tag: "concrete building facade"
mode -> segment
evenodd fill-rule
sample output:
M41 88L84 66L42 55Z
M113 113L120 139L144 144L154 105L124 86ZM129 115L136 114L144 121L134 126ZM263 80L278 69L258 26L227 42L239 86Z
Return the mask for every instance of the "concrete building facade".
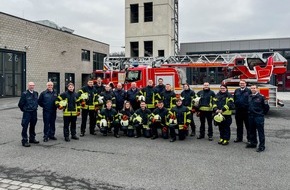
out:
M59 92L64 91L67 83L71 82L75 83L76 89L80 88L86 80L91 74L94 69L103 69L103 58L109 54L109 45L105 43L97 41L70 33L62 30L50 27L34 22L20 18L0 12L0 97L13 96L19 96L26 88L26 84L30 81L35 82L37 91L45 90L47 81L53 81L55 84L55 89Z
M178 45L178 19L177 15L178 7L178 0L156 0L152 1L144 0L125 0L125 57L146 57L167 56L175 54L176 44Z
M278 52L282 55L290 62L290 38L273 38L269 39L263 39L243 40L223 41L203 42L181 43L180 46L180 54L183 55L206 54L229 53L264 52L271 52L273 51ZM200 84L204 81L212 81L212 83L219 84L223 78L223 73L221 68L192 68L187 70L187 78L189 83L195 83ZM270 83L278 86L278 91L290 91L290 64L288 64L287 67L287 71L285 74L281 75L272 76Z

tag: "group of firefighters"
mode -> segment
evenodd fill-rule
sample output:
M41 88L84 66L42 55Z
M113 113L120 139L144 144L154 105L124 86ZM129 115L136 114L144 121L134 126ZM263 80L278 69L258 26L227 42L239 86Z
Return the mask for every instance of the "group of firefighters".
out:
M239 84L240 88L236 89L233 95L227 91L227 85L221 85L218 93L216 94L211 90L208 82L203 83L203 89L196 93L191 89L188 84L184 84L182 93L177 97L170 84L163 85L163 78L158 78L158 83L155 87L152 80L148 80L148 85L142 89L138 89L135 82L132 82L129 90L125 91L121 83L115 87L111 84L104 85L101 78L98 78L95 85L93 79L89 79L86 86L82 87L79 91L75 92L73 83L67 84L67 90L59 95L54 91L52 82L47 82L47 89L39 95L34 89L34 82L29 82L27 91L23 92L18 105L23 112L22 125L22 146L29 147L31 143L40 143L35 138L35 127L37 120L37 105L41 106L43 109L44 132L43 141L56 140L55 131L56 109L63 110L64 134L64 138L67 143L71 139L79 140L79 138L76 134L76 126L77 116L81 115L81 126L80 137L85 136L87 120L89 115L89 133L96 136L96 125L104 137L111 133L117 138L120 138L119 131L123 132L125 136L137 138L143 136L154 140L160 136L173 142L177 139L184 140L188 135L195 136L196 132L196 126L194 120L194 114L200 118L200 132L196 139L201 139L205 138L205 124L207 120L208 130L207 136L209 141L213 141L213 128L212 123L219 127L220 137L219 144L228 146L231 134L232 111L235 110L235 114L237 129L237 138L233 141L237 143L243 141L243 124L246 127L248 143L246 148L256 148L258 145L257 152L265 151L264 120L264 115L270 109L264 97L259 93L256 85L252 85L249 90L246 86L246 82L242 79ZM26 133L30 122L29 137ZM258 131L259 139L259 146L257 139L256 131ZM192 132L189 135L189 126Z

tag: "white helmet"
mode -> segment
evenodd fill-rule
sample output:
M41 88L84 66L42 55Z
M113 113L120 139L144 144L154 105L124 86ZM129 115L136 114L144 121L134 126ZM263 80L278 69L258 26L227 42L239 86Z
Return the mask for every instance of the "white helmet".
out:
M82 92L81 97L83 100L87 100L88 98L88 93L83 93Z
M200 97L196 97L193 101L194 102L194 106L197 107L199 106Z
M153 120L154 118L155 122L161 122L161 118L160 115L156 114L158 115L154 115Z
M129 120L121 120L120 125L121 123L121 126L125 127L129 126Z
M101 128L109 126L108 125L108 124L106 120L105 119L101 119L100 122L100 126Z
M138 100L141 101L145 101L145 97L142 95L138 97Z
M103 99L104 97L103 96L99 96L98 100L99 104L103 104Z

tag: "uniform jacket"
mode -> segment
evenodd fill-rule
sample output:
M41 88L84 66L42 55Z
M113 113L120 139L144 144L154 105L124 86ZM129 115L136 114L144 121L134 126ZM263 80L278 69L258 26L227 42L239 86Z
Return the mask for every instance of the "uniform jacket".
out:
M109 124L115 124L119 122L118 114L116 110L113 108L109 109L105 108L103 109L102 109L98 116L98 120L97 123L99 123L101 119L105 119Z
M212 105L213 107L213 98L215 97L215 93L211 90L210 89L206 90L202 90L197 93L197 96L200 97L199 105L198 109L201 111L211 111L213 110Z
M127 92L127 100L131 103L132 107L136 108L139 103L137 101L137 96L140 90L136 88L135 90L129 89Z
M174 115L177 120L178 125L180 126L187 125L187 127L190 123L191 122L190 117L191 112L190 112L188 108L182 105L180 106L176 106L172 108L169 112L170 117L171 116Z
M168 109L170 109L176 105L176 94L172 91L171 90L169 91L166 90L162 92L161 95L162 99L164 103L164 107Z
M105 91L101 93L100 96L103 96L104 107L106 106L106 102L107 100L111 100L112 102L112 107L115 108L116 106L116 99L114 94L113 91Z
M191 110L193 106L192 102L193 102L194 97L195 99L195 92L193 90L189 89L187 90L183 90L181 93L181 97L183 97L184 98L182 102L183 105L187 107Z
M144 125L148 125L149 123L150 118L151 120L151 111L148 109L147 108L143 110L140 108L138 110L137 109L133 115L132 119L133 119L138 116L140 116L142 118L142 122Z
M213 111L215 112L217 110L221 110L224 112L221 114L226 115L231 115L234 108L234 103L233 96L228 92L223 93L219 91L216 95L214 99Z
M125 90L121 89L122 90L115 89L113 92L115 96L116 102L116 110L119 111L123 108L124 102L126 100L127 94Z
M167 120L169 112L168 109L167 109L163 107L162 109L157 108L153 111L152 116L153 118L155 115L159 115L161 118L161 123L163 124L167 124Z
M34 91L32 93L28 90L26 91L24 91L21 95L21 97L19 101L18 106L22 112L29 112L36 111L38 107L38 92Z
M67 91L59 95L55 103L58 108L59 106L59 102L64 100L68 103L67 104L63 109L63 116L77 116L78 112L80 112L80 104L79 104L81 99L79 97L77 93L69 91Z
M102 94L100 93L105 91L105 87L102 83L100 86L97 84L94 85L95 90L96 88L97 94Z
M164 90L165 92L165 85L164 84L162 85L156 85L154 88L155 92L161 94Z
M157 101L161 99L160 95L154 90L153 86L146 86L146 87L139 91L139 95L143 95L145 97L145 101L146 103L148 108L154 108L156 103L157 103Z
M92 85L92 87L88 86L84 86L83 88L82 86L82 89L78 91L78 95L80 98L81 94L87 93L88 95L88 99L84 100L81 101L85 101L85 106L81 108L83 109L94 110L95 108L96 103L97 105L97 100L98 96L97 91Z
M251 94L249 97L249 107L248 111L251 117L252 116L264 116L269 110L269 106L264 96L259 93L258 93L255 95Z
M58 95L57 94L54 90L52 91L46 90L42 92L39 97L38 101L38 105L43 108L44 111L56 111L57 107L56 108L55 102L57 98Z
M239 88L235 90L234 95L234 101L236 109L243 109L247 110L249 105L248 101L249 97L250 93L251 95L251 90L247 88L246 88L243 90L240 89L242 88Z

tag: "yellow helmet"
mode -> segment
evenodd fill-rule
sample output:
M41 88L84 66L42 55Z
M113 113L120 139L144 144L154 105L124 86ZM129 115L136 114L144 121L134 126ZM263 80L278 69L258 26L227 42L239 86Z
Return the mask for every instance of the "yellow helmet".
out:
M218 123L220 123L225 120L224 116L220 113L218 113L218 114L214 116L214 121Z

